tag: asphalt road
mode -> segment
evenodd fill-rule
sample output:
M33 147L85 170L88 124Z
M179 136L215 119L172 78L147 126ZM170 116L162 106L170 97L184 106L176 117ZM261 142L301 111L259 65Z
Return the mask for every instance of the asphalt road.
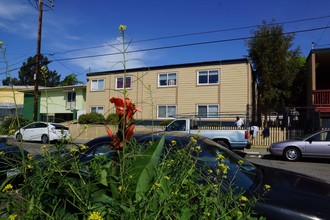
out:
M303 158L303 159L297 162L291 162L285 161L278 157L274 157L267 153L260 154L259 155L257 151L256 154L251 154L241 151L237 151L238 154L251 162L262 165L272 167L289 170L292 171L312 176L323 180L330 183L330 159ZM41 152L41 147L45 144L34 142L23 142L21 143L17 142L13 139L9 139L8 142L18 145L22 144L23 147L32 154L35 154ZM52 147L52 143L51 145L45 145L48 147Z
M261 165L283 169L288 170L295 172L300 173L321 179L329 183L330 183L330 159L310 158L303 158L299 161L295 162L284 161L281 157L276 157L269 154L259 155L260 156L255 155L251 155L243 153L238 152L238 154L251 162Z

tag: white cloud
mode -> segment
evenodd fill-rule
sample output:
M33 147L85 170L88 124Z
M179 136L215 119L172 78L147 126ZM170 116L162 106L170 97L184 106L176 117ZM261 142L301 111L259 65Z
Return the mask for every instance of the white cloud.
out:
M97 49L93 49L93 53L84 54L80 53L80 54L76 53L71 57L88 56L92 57L88 58L73 60L72 62L77 65L80 66L86 70L90 70L92 72L123 69L123 55L117 45L116 48L103 44L105 46ZM132 53L126 53L126 69L134 68L143 67L147 66L147 55L143 52L136 52ZM128 51L136 51L140 48L133 45L129 45ZM119 42L112 40L111 45L117 44ZM102 55L98 56L93 57L93 55Z
M4 20L8 20L13 21L21 19L23 17L25 17L33 13L33 7L29 5L23 5L22 2L8 1L0 1L0 18Z

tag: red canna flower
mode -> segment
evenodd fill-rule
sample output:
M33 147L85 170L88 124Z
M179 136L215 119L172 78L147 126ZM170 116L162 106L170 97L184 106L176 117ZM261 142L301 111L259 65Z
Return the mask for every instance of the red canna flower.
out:
M112 103L114 103L116 108L116 112L120 118L120 120L117 133L114 136L110 128L106 125L105 124L105 128L108 134L112 139L110 146L112 149L121 150L122 150L124 145L124 141L132 138L134 133L133 133L135 126L136 125L132 124L131 120L136 112L137 111L142 111L142 109L137 107L133 104L129 98L125 98L125 104L123 98L118 98L112 97L109 101ZM124 114L125 116L125 121L124 118Z

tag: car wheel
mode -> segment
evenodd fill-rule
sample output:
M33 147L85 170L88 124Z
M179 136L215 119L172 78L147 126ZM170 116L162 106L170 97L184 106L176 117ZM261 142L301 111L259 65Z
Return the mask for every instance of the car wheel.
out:
M294 147L290 147L286 148L283 155L286 160L291 161L296 161L300 159L301 155L300 150Z
M49 139L47 135L45 133L43 136L42 134L41 141L41 142L45 144L48 143Z
M22 134L20 133L18 133L15 138L17 142L21 142L22 140Z

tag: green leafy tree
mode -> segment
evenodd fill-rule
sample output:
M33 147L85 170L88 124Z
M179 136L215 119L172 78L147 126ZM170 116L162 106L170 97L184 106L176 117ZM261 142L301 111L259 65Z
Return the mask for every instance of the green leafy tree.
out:
M77 77L78 77L78 75L73 73L67 76L60 82L60 86L66 86L73 85L84 84L83 82L79 81Z
M24 62L18 73L18 79L14 78L11 78L13 79L7 77L6 79L2 81L4 86L5 85L34 85L35 81L34 82L34 78L36 71L36 62L35 56L33 57L29 57L26 62ZM60 83L60 75L54 70L55 71L48 70L48 66L50 62L47 57L40 55L40 67L45 66L47 69L47 73L45 74L40 74L38 77L38 85L41 86L45 86L49 87L58 86Z
M272 111L281 112L284 106L290 105L292 100L292 95L294 90L293 85L294 80L300 71L301 65L301 52L299 47L295 49L291 49L294 38L294 34L284 34L282 26L274 23L274 20L268 24L264 21L254 32L254 37L250 40L247 41L249 56L256 71L256 78L258 94L258 104L259 118L261 113L266 116Z

